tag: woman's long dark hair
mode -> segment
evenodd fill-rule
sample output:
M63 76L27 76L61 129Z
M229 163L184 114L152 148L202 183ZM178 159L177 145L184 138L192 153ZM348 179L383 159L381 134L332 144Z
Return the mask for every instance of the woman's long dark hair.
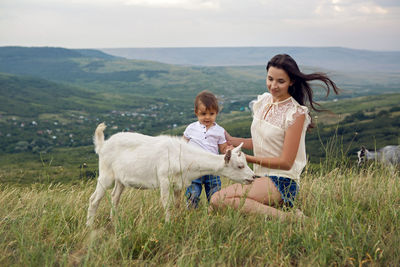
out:
M268 72L270 67L273 67L284 70L286 72L293 83L289 88L288 93L301 105L305 105L309 104L312 109L316 111L324 111L315 107L315 105L320 106L319 104L313 101L313 91L311 87L308 82L311 81L318 80L324 83L326 87L327 93L326 95L327 97L332 89L337 95L340 90L336 85L325 73L317 72L309 74L305 74L301 72L297 64L294 59L290 56L286 54L278 54L273 57L268 63L266 68Z

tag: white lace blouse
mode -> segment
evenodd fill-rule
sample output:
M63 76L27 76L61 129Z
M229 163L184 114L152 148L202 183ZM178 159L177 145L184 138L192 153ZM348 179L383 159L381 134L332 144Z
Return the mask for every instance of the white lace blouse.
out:
M258 175L263 176L265 175L287 177L293 179L298 183L300 182L300 175L306 164L305 134L308 126L311 121L308 112L308 108L299 104L296 100L291 97L283 101L274 103L272 100L272 95L268 93L264 93L263 95L259 95L257 100L253 105L253 121L251 126L251 130L254 155L258 157L279 157L282 152L286 129L294 123L297 117L303 114L306 115L299 146L295 161L291 169L287 170L271 169L254 163L254 172Z

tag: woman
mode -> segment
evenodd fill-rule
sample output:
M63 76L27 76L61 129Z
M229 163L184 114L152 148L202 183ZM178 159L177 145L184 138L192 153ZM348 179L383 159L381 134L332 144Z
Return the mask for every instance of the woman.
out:
M266 83L269 93L262 94L253 105L253 121L251 127L251 138L243 138L233 137L226 133L228 144L236 146L243 142L243 148L254 150L254 156L246 155L247 161L253 163L256 175L261 176L250 185L234 184L223 189L212 196L211 202L212 208L221 208L230 206L248 213L258 213L284 220L292 216L303 217L303 213L299 210L294 213L288 213L276 208L283 205L292 207L296 196L299 190L300 175L306 163L305 134L311 123L311 118L306 103L315 111L321 111L314 106L318 103L313 101L313 92L309 82L319 80L325 84L328 96L331 89L338 95L339 90L336 85L326 74L320 73L305 74L300 71L297 64L289 55L281 54L273 57L267 64L267 76Z

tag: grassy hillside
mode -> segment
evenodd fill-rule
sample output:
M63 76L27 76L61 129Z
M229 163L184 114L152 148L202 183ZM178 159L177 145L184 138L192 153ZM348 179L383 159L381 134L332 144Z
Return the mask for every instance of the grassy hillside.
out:
M71 148L56 148L48 153L37 154L24 152L8 154L0 153L0 184L32 185L36 183L47 184L56 184L60 183L67 184L72 184L90 180L97 177L98 167L97 155L95 154L93 145L91 146L82 146Z
M147 266L190 266L194 265L263 266L268 265L291 266L354 266L396 266L400 260L399 246L400 242L400 217L398 211L400 203L400 187L398 181L398 173L373 165L363 170L345 167L348 163L342 162L340 168L332 168L329 162L316 169L307 169L302 178L301 193L296 204L309 218L303 221L280 222L275 220L266 220L262 215L245 215L229 209L215 213L208 213L204 198L198 210L186 210L181 199L182 207L174 209L171 223L164 222L164 215L158 191L127 189L122 196L119 208L114 219L109 221L111 189L101 203L92 229L85 227L88 200L95 188L94 181L82 178L66 184L53 183L72 170L76 173L80 170L55 161L46 161L40 172L41 180L27 186L5 183L0 183L0 237L0 266L43 266L47 265L80 266L128 266L132 265ZM15 170L16 174L30 171L28 166L20 165ZM230 183L223 177L223 187ZM74 161L74 153L67 161Z
M41 152L48 151L55 147L73 147L90 144L93 130L99 122L104 121L110 126L112 133L120 131L135 131L155 135L161 132L173 133L175 128L186 125L195 119L193 113L193 98L200 90L207 89L218 95L222 109L222 115L228 118L246 116L246 113L234 113L247 108L249 101L265 91L265 66L237 66L225 67L177 66L147 61L130 60L114 57L97 50L73 50L61 48L40 47L36 48L18 47L0 47L0 70L9 73L0 73L0 137L0 148L6 152L15 152L28 151ZM370 119L374 119L382 108L369 101L375 101L375 97L365 98L354 104L357 110L342 99L368 95L377 95L400 92L400 73L390 73L332 72L327 70L331 76L343 90L339 96L332 96L327 100L340 99L333 104L347 103L348 111L338 112L348 115L358 112L366 112L365 108L376 107L376 112L366 115ZM393 126L384 128L385 133L377 134L378 128L370 129L362 128L358 130L360 140L366 141L369 146L374 142L377 147L383 144L396 142L397 113L387 108L390 116L386 122ZM321 135L324 143L335 134L331 126L319 133L319 138L309 134L311 145L310 155L324 156L319 139ZM240 135L248 135L249 120L239 119L240 122L222 124ZM348 120L348 130L339 130L339 134L346 137L345 145L353 140L354 128ZM315 84L317 100L322 100L325 92ZM368 132L368 136L376 136L377 140L363 140L363 132ZM303 67L304 72L313 72L315 68ZM357 148L352 146L349 151L354 152ZM337 111L334 105L331 110Z
M16 116L35 117L42 113L57 113L63 110L78 110L83 107L77 102L78 98L83 100L88 99L95 100L96 96L93 92L79 88L60 84L41 79L23 76L19 76L0 73L0 101L1 105L0 110L3 114L7 113L7 114ZM85 103L85 109L87 109L90 103Z
M117 109L129 109L134 110L139 108L142 109L147 105L156 105L160 102L167 102L171 99L154 96L145 96L131 93L121 94L98 92L82 87L64 83L55 82L30 76L25 76L0 73L0 113L12 116L31 118L36 118L43 114L49 113L56 114L61 114L73 111L77 112L79 111L89 113L93 115L106 112ZM182 103L188 103L188 101L183 100ZM171 106L175 101L171 100Z
M156 134L163 130L174 127L175 124L183 124L192 120L192 100L189 101L132 94L121 94L101 93L66 84L57 83L38 78L0 73L0 148L2 152L19 152L24 151L41 152L48 151L55 147L72 147L91 144L93 131L98 123L105 121L113 132L134 130L149 134Z
M262 79L254 81L243 74L238 77L221 68L183 67L147 61L131 60L107 56L99 51L93 50L71 50L60 48L52 48L0 47L0 72L23 75L28 75L59 82L67 82L99 92L118 93L133 93L148 96L157 96L165 98L192 98L201 90L208 89L220 95L243 95L243 88L247 88L245 95L250 94L254 95L259 87L263 86Z
M185 126L195 119L193 112L193 100L189 98L178 99L139 95L126 93L114 94L103 92L96 92L80 87L57 83L31 77L0 74L0 88L1 92L0 101L0 137L0 147L5 152L17 152L28 151L39 152L48 151L56 147L73 147L91 144L93 131L98 123L104 121L109 125L109 134L121 131L136 131L151 135L155 135L162 132L170 134L181 134ZM372 148L399 143L399 117L398 104L400 100L399 94L385 94L379 95L325 102L326 108L336 113L336 115L327 113L313 114L319 117L313 119L317 127L307 135L308 151L311 160L315 162L326 156L327 150L326 144L333 136L339 136L341 141L346 148L346 153L352 155L363 145ZM233 98L222 103L223 109L218 119L220 124L226 128L231 134L239 136L250 136L249 131L251 120L249 111L237 111L248 106L248 99ZM232 74L236 70L239 77L239 70L232 69ZM249 95L250 100L255 97Z
M35 48L19 47L0 47L0 72L34 76L53 81L69 83L99 92L116 93L132 93L141 95L183 99L193 98L199 91L207 89L221 96L228 101L236 99L244 99L249 100L265 88L265 61L255 66L246 66L226 67L182 66L172 65L151 61L135 60L113 57L96 50L71 50L60 48L39 47ZM333 71L327 65L321 66L317 64L310 67L302 67L304 72L319 71L327 71L344 91L340 97L350 97L399 91L400 73L394 69L375 69L368 72L361 70L350 72L345 68ZM350 55L357 56L359 51L346 51L347 60L351 60ZM323 91L316 93L316 97L320 98L324 95ZM389 67L391 61L385 61ZM306 62L298 61L304 66ZM328 54L329 59L335 57ZM375 63L380 61L374 58ZM339 60L343 57L339 57L335 60ZM356 63L362 65L367 63Z
M182 198L181 207L174 209L172 223L165 223L158 190L126 190L114 219L109 221L111 189L101 203L92 229L85 227L86 212L89 198L95 188L95 179L98 174L98 159L93 150L92 137L96 125L104 120L107 124L106 137L118 131L137 131L152 135L160 133L181 134L186 124L194 119L192 107L193 96L204 86L219 95L223 109L217 121L235 136L248 136L252 116L246 109L248 101L263 92L265 69L257 66L239 67L181 67L151 62L135 61L111 57L96 50L70 50L55 48L26 49L12 48L6 53L0 47L0 70L11 73L0 73L0 240L0 266L149 266L194 266L198 265L259 266L271 265L282 266L396 266L400 261L400 216L398 210L400 198L399 170L386 168L373 162L361 168L355 168L354 153L362 144L372 149L388 144L399 144L400 114L400 93L370 95L398 90L398 76L394 73L364 75L347 73L346 80L339 80L354 96L365 93L369 96L324 102L324 106L337 114L322 113L312 114L316 127L307 136L307 151L310 161L302 175L300 194L296 204L309 218L303 221L280 222L266 219L260 215L245 215L232 210L209 213L204 197L198 210L187 211ZM223 187L231 183L223 176Z

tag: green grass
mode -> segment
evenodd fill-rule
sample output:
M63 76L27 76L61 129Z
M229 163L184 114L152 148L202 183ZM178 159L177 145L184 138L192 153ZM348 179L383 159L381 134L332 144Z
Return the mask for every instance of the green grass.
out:
M50 153L44 153L38 154L28 153L0 154L0 183L5 184L9 184L28 185L36 183L46 184L67 183L76 183L94 177L98 170L97 155L94 153L93 146L69 148L59 148L55 149ZM82 166L86 164L86 168Z
M290 266L294 265L307 266L394 266L400 262L400 195L399 172L384 168L374 163L360 170L346 162L323 163L309 166L302 175L301 191L296 205L310 218L302 222L298 221L282 222L264 219L262 215L246 215L229 209L216 213L208 214L204 198L199 209L188 211L183 207L174 209L171 223L164 222L164 213L157 190L125 190L117 214L113 220L109 220L111 189L107 192L98 209L93 227L87 228L85 224L88 200L95 188L95 180L79 178L79 170L70 171L74 179L64 180L65 172L81 161L82 151L68 151L73 159L61 161L62 150L54 154L52 162L47 159L44 165L36 166L31 159L25 158L26 165L20 164L22 170L38 167L35 174L47 178L29 183L3 182L0 187L0 266L69 266L73 265L94 266L168 265L189 266L254 266ZM0 157L2 165L13 162ZM53 172L60 166L64 169L59 172ZM224 187L230 182L223 178Z

